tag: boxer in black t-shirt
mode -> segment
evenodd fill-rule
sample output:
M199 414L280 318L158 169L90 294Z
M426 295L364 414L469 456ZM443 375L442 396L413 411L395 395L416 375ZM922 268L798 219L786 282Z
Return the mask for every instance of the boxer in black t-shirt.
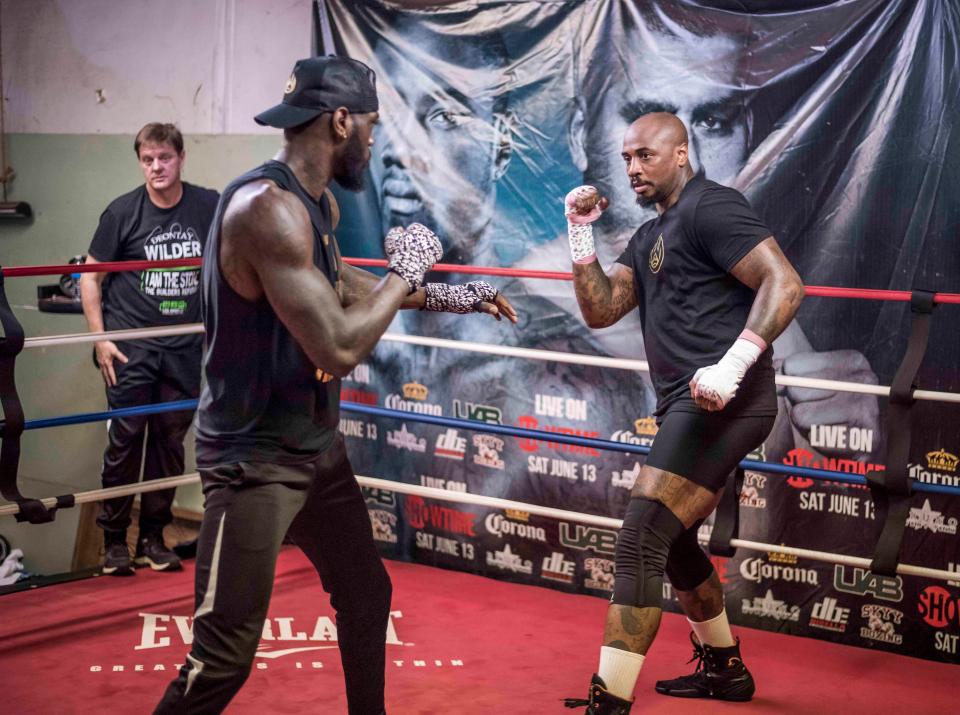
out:
M103 212L88 251L86 263L200 258L219 197L217 192L181 181L181 169L185 158L182 135L173 124L150 123L141 129L133 143L146 183L111 202ZM151 269L113 273L85 273L81 279L81 299L88 326L94 332L193 323L200 320L199 268ZM104 380L110 409L196 398L199 394L202 335L192 334L117 342L106 340L95 343L95 357ZM184 473L184 438L193 417L192 409L145 416L111 418L101 474L104 488L138 482L142 462L145 481ZM162 571L180 570L180 560L163 542L162 529L171 522L174 488L143 493L140 499L139 534L133 563ZM126 537L134 497L130 496L104 500L96 523L104 530L105 552L102 572L111 575L133 575Z
M697 542L697 529L718 503L727 473L768 435L777 411L770 345L793 318L803 297L803 285L771 234L739 193L695 174L689 163L686 128L674 114L651 112L629 125L621 154L639 204L656 207L658 216L639 228L616 263L605 273L596 260L591 226L608 204L592 186L572 190L565 199L577 300L590 328L611 326L635 308L639 310L650 373L657 392L658 434L632 493L616 548L616 582L607 617L599 668L586 701L568 700L569 706L588 705L588 714L628 713L639 669L659 627L664 572L668 575L695 633L694 645L705 666L692 675L657 683L657 692L676 696L750 700L755 688L728 626L719 578Z

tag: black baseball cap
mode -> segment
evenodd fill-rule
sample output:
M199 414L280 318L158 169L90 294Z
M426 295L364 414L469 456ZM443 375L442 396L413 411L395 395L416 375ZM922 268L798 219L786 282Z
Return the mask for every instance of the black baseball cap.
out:
M377 112L379 107L375 83L376 76L373 70L363 63L350 58L330 55L298 60L286 84L282 102L256 116L255 121L261 125L285 129L305 123L325 112L333 111L339 107L345 107L352 113Z

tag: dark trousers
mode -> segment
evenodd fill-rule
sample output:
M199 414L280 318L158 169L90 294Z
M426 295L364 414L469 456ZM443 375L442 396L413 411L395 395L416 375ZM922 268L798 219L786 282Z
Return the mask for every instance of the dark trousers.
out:
M139 481L142 463L144 480L180 475L184 470L184 438L194 415L192 409L144 416L114 418L109 421L107 446L103 459L102 482L105 488L131 484ZM118 384L106 390L109 409L197 398L200 392L201 347L165 352L140 347L132 343L122 343L118 346L128 359L127 363L113 362ZM175 488L141 494L139 527L141 535L158 534L172 521L171 505L174 498ZM131 521L130 517L134 496L103 500L97 522L104 531L107 539L122 539Z
M338 436L334 445L312 462L298 466L243 462L200 470L206 499L197 556L192 648L177 678L169 684L155 714L195 714L220 713L242 686L250 672L267 613L278 552L287 533L313 563L334 607L350 715L379 715L384 712L385 642L392 590L390 581L375 545L366 505L346 454L342 437ZM320 706L316 712L331 712Z

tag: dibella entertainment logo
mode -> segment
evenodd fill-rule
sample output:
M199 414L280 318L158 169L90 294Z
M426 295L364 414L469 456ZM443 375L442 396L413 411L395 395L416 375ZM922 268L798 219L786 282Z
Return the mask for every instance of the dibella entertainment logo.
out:
M271 661L287 662L292 669L309 671L323 668L322 651L338 651L338 631L334 620L328 616L319 616L314 619L287 617L268 618L264 622L255 662L257 670L268 670ZM117 656L114 661L107 664L91 664L87 670L92 673L108 673L174 671L180 667L183 659L193 642L192 617L181 615L140 613L140 642L133 647L139 662L130 662L130 656ZM413 659L388 648L388 661L393 667L432 668L465 666L462 659L437 659L433 653L423 660ZM386 646L415 647L415 643L402 641L398 636L397 623L403 616L402 611L390 611L385 637ZM153 662L146 664L144 655L150 656ZM340 657L335 654L337 664Z

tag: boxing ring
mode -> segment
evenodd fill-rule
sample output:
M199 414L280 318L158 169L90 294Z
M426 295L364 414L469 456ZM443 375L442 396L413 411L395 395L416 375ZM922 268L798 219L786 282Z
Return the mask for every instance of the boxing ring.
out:
M536 713L563 712L561 697L578 694L585 674L592 672L605 602L595 597L509 583L423 565L387 561L394 584L394 609L387 635L387 692L389 712L418 713L450 712L449 703L458 701L457 713L519 712ZM12 679L17 712L86 712L108 706L118 712L141 712L153 706L188 648L193 599L191 561L181 575L145 573L137 579L90 579L5 595L0 635L0 661ZM760 687L752 711L786 713L845 712L950 712L960 693L955 667L897 655L751 629L744 648ZM278 566L275 591L253 675L230 710L236 712L290 712L322 702L331 713L345 709L332 609L325 600L315 603L319 589L314 570L297 550L284 548ZM0 514L40 523L53 519L56 510L102 499L197 483L196 473L111 488L32 500L9 490L13 445L21 432L197 407L192 400L33 419L17 414L16 393L3 386L3 495L15 503L0 506ZM343 400L342 412L643 456L649 446L410 412ZM560 521L616 530L621 520L478 494L429 487L358 475L361 487L435 501L518 511ZM690 712L691 703L646 694L655 679L677 676L689 654L686 619L667 612L638 686L638 704L655 713ZM382 341L515 359L578 364L628 371L648 371L645 361L389 333ZM724 517L701 529L701 542L717 554L739 548L867 569L878 567L877 558L741 539L727 517L738 506L735 495ZM4 336L0 351L11 366L19 351L87 343L203 332L200 324L19 339L3 292ZM3 268L4 278L201 265L198 259L170 261ZM740 463L743 471L870 487L867 477L846 472L747 460ZM896 387L777 375L778 385L889 397ZM806 295L858 299L917 301L911 292L808 287ZM571 280L568 273L440 265L433 270L518 278ZM895 574L955 583L958 573L935 565L894 563ZM909 480L908 493L960 496L960 488ZM910 399L960 403L960 394L910 388ZM68 693L37 687L38 675L78 684ZM730 704L696 701L696 712L727 712ZM960 295L936 294L928 303L960 304ZM346 259L356 266L384 266L384 260ZM875 677L887 671L897 673L897 681Z

